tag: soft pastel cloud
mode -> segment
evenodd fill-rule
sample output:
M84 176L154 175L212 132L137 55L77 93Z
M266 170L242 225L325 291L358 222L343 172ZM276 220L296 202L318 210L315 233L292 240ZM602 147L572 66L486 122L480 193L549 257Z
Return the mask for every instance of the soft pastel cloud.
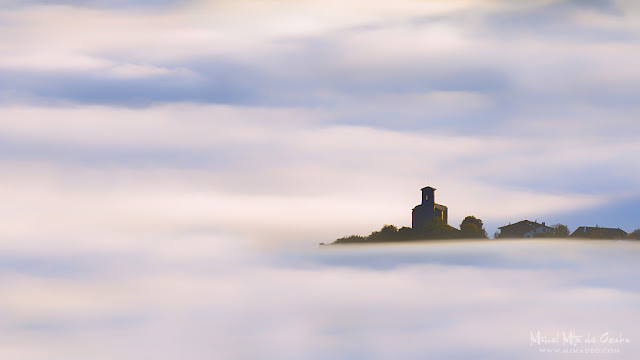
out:
M628 320L637 314L638 284L630 281L602 284L601 279L633 276L635 244L521 242L512 244L437 244L390 248L337 249L312 252L264 253L248 251L237 244L179 257L166 256L178 241L191 240L187 237L150 245L142 255L135 251L117 251L98 261L82 264L73 275L47 276L14 272L17 268L3 263L0 273L4 294L0 302L0 312L6 315L0 327L0 354L28 359L57 358L136 358L149 356L167 360L184 353L195 359L220 358L246 359L259 355L266 358L402 358L419 359L426 353L436 357L490 355L499 358L539 359L540 353L530 345L530 332L551 333L574 330L580 333L621 333L632 342L613 346L623 352L607 358L630 358L639 351L633 340L639 326ZM46 260L60 266L70 260L57 256ZM468 264L466 259L489 259L482 263ZM44 260L30 254L27 259L38 262ZM391 266L379 270L377 261ZM242 260L228 263L229 257Z
M342 125L324 121L333 116L330 111L179 104L137 109L114 109L106 107L6 107L1 111L0 129L7 139L2 164L7 200L5 212L13 217L4 232L18 234L29 229L35 220L66 231L75 227L108 229L123 226L143 229L164 228L176 230L209 226L258 238L262 236L299 241L299 237L306 232L314 234L306 244L333 238L349 232L366 233L387 223L409 225L411 208L419 201L418 190L426 181L439 187L438 200L450 207L451 223L455 224L471 213L484 219L490 229L525 217L561 219L562 214L576 209L595 208L639 194L631 169L625 154L639 150L632 139L612 143L606 138L548 138L546 149L539 148L538 132L526 137L453 135ZM576 187L575 176L586 176L595 171L609 171L608 179L591 179ZM254 219L247 227L246 218Z
M640 206L638 126L640 81L637 68L640 9L636 1L371 0L235 1L0 1L0 229L0 359L308 359L541 358L529 342L529 331L623 332L633 341L608 359L636 358L638 288L635 243L489 242L316 250L318 244L352 233L367 234L385 224L408 225L422 186L437 186L437 201L449 206L450 224L457 225L468 214L482 218L490 234L499 226L525 218L555 223L636 228Z
M228 102L292 105L327 102L326 94L337 94L353 103L361 95L422 93L432 91L479 92L499 108L481 120L490 124L507 116L528 114L534 107L563 113L562 104L601 104L608 107L634 103L639 83L633 76L633 59L638 56L635 41L639 28L632 18L637 11L629 4L587 6L572 2L534 2L530 4L497 2L387 2L338 4L323 2L264 2L242 1L233 3L215 2L187 3L180 6L146 11L86 8L67 5L26 7L1 13L5 23L1 34L15 40L1 45L4 55L0 67L20 76L3 76L4 88L43 98L95 103L110 102L129 104L134 100ZM172 80L143 81L135 78L123 82L117 69L141 68L148 74L151 69L166 69L175 73ZM517 20L522 17L552 21L548 27ZM97 96L82 96L100 86L110 89ZM34 82L32 71L45 73ZM59 91L47 91L55 82ZM601 10L607 8L620 9L613 13ZM225 89L231 96L221 96Z

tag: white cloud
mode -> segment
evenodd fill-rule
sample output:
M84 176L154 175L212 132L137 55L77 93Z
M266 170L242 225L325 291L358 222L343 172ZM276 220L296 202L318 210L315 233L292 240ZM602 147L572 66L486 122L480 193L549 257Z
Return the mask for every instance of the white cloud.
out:
M587 193L563 187L543 190L518 184L535 179L545 180L549 173L570 179L573 173L596 166L628 166L629 159L623 155L636 150L635 141L608 142L607 138L561 139L550 138L542 149L536 132L529 138L514 139L497 136L450 135L326 124L323 119L332 115L321 111L249 108L180 104L138 109L117 109L101 107L47 108L6 107L0 110L0 132L19 143L37 143L45 148L22 160L5 160L2 164L4 205L0 207L9 223L1 230L7 235L27 237L54 229L66 233L76 229L127 230L149 232L212 228L258 239L264 237L284 243L309 233L308 245L354 232L365 234L385 224L410 225L410 210L419 200L418 189L428 183L439 188L438 201L450 207L450 224L458 224L465 215L475 215L491 223L504 223L522 218L541 218L554 214L597 206L640 192L634 183L626 181L629 172L611 173L612 178L627 185ZM169 159L178 155L198 159L187 168ZM61 149L74 155L50 155L50 149ZM81 159L94 156L101 160L94 164ZM136 154L147 154L143 160L136 160Z
M112 69L113 74L118 77L129 78L134 78L158 76L174 74L190 76L194 75L191 71L184 69L173 70L168 68L151 65L124 64L116 66Z
M279 123L280 127L292 125L299 121L313 118L313 111L282 108L246 108L220 105L202 106L187 104L165 106L156 106L145 109L132 109L101 106L61 107L50 108L46 107L12 106L1 108L0 131L7 136L29 140L60 144L89 146L159 148L201 148L214 147L227 144L246 144L263 141L277 135L277 131L270 128Z
M113 64L111 61L101 58L78 54L51 53L46 51L29 54L16 54L3 57L0 61L0 67L5 69L14 70L43 71L65 71L72 72L97 70L105 68Z
M596 241L588 244L536 242L513 243L449 244L387 248L333 249L311 252L256 252L237 249L220 253L214 249L178 259L155 256L166 243L150 244L141 252L113 254L95 270L63 277L0 272L3 289L0 310L7 315L0 327L0 355L34 359L53 356L71 359L109 357L170 359L181 353L195 359L224 358L245 359L259 354L267 358L333 358L357 353L372 358L418 358L426 354L435 355L499 353L531 360L540 357L529 345L530 331L550 332L575 330L580 333L622 332L632 343L619 345L626 355L640 352L633 338L639 327L631 321L637 312L638 289L614 282L605 287L597 284L604 270L608 278L633 275L633 255L638 247L618 242L614 247ZM217 264L238 250L250 262ZM468 266L459 255L487 258L483 266ZM367 265L384 257L393 267L383 271ZM332 260L354 261L354 257L364 262L359 265L329 265ZM406 256L423 257L417 264L405 263ZM614 267L604 253L617 257ZM301 259L306 266L298 267L293 259ZM504 261L518 266L502 268ZM70 261L53 256L52 261Z
M636 335L638 288L633 284L636 245L623 243L555 244L509 243L455 246L431 244L430 248L377 248L355 252L300 252L349 233L366 234L384 224L409 225L411 208L419 202L419 188L428 184L438 187L437 201L448 205L453 226L471 213L493 224L605 206L608 202L639 195L638 174L637 106L614 106L637 89L634 61L638 46L622 39L638 32L637 10L615 19L589 10L572 12L562 37L492 24L490 15L530 10L545 2L524 4L502 1L310 1L195 2L164 9L91 9L72 6L30 6L0 11L0 58L6 79L32 73L21 89L2 89L2 98L39 100L38 85L55 89L67 83L39 83L38 73L149 81L170 76L204 79L194 68L218 58L248 67L262 77L248 87L290 107L253 107L172 103L139 108L77 105L77 98L63 98L59 106L9 105L0 106L0 220L0 315L0 358L130 359L293 358L381 358L468 357L461 349L511 358L539 358L527 348L529 332L538 327L548 330L620 331ZM592 39L584 29L607 31L611 38ZM615 97L599 99L600 88ZM618 0L626 11L637 5ZM625 353L640 353L633 344Z

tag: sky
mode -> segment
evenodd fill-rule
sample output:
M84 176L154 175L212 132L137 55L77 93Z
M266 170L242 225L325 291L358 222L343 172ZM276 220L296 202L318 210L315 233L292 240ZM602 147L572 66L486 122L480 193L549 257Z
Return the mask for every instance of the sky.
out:
M351 1L347 3L335 1L5 1L0 2L0 161L4 198L16 199L3 205L7 236L28 237L34 221L46 221L71 231L78 223L109 228L159 223L179 229L209 227L256 242L310 244L352 233L367 234L385 224L410 225L410 210L420 201L420 187L437 187L436 200L449 207L450 224L458 225L467 214L482 218L490 235L500 226L525 219L567 224L572 230L581 225L619 227L629 232L640 226L635 215L640 208L638 121L640 78L636 69L640 8L634 1Z
M636 285L577 283L601 279L598 274L577 275L582 266L569 266L551 281L544 260L533 270L515 270L533 286L521 285L501 263L396 260L390 272L310 259L303 266L283 258L287 251L314 251L318 244L351 234L366 235L384 225L411 226L411 209L420 202L420 187L437 187L436 201L449 207L449 224L457 226L467 214L482 219L490 236L502 226L525 219L554 224L618 227L629 232L640 227L640 141L640 71L640 4L633 0L396 0L76 1L0 0L0 213L0 283L6 291L0 303L2 357L18 359L105 359L177 358L192 350L191 358L255 358L240 335L223 337L214 345L207 344L239 320L247 336L274 358L301 358L310 349L329 349L316 354L353 359L375 357L355 344L352 349L328 346L334 338L317 333L336 327L354 337L368 327L363 314L350 308L370 294L373 323L394 325L399 332L359 338L360 344L385 340L410 346L411 313L400 312L373 281L380 276L400 294L410 294L414 285L427 279L446 295L432 301L443 307L461 295L446 284L457 283L480 295L467 307L455 302L445 313L455 326L461 310L482 325L488 299L513 300L515 314L537 313L556 305L570 314L563 321L540 323L556 330L566 325L589 329L556 293L581 299L593 295L604 312L591 324L594 329L638 330L625 322L638 298ZM309 314L329 300L328 311L344 311L353 329ZM500 349L507 358L526 357L507 340L504 348L496 342L476 343L478 349ZM321 342L283 352L289 335ZM264 299L282 315L289 305L293 312L281 318L267 317L271 309L245 299ZM539 308L525 300L538 289L549 296ZM598 247L580 260L614 266L598 257ZM504 320L501 335L526 330ZM450 328L445 348L452 349L460 329ZM279 330L264 338L256 319L266 318L265 328ZM622 262L612 276L631 270L631 260ZM415 298L429 302L431 292L421 288ZM335 301L324 298L335 287L343 292ZM379 314L386 309L399 316L400 323ZM518 260L523 249L498 255ZM574 258L570 250L562 250L564 264ZM352 291L362 278L363 294ZM421 347L405 357L425 355ZM464 343L480 341L467 333ZM407 309L419 309L419 303L408 302ZM278 293L290 299L280 305Z

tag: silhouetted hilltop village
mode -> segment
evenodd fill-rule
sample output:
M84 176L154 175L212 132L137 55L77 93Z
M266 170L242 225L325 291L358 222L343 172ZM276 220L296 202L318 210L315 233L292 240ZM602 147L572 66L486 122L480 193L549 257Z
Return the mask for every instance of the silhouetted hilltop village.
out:
M482 220L473 216L466 216L458 228L448 225L448 207L435 202L435 188L428 186L421 189L422 195L422 202L412 209L412 226L398 228L393 225L385 225L378 231L374 231L369 236L351 235L337 239L331 244L389 242L437 239L488 239ZM499 227L499 231L494 234L493 239L518 238L568 238L595 239L640 239L640 228L629 234L620 228L614 228L581 226L571 233L568 227L562 224L557 224L549 226L544 222L540 223L536 221L524 220Z

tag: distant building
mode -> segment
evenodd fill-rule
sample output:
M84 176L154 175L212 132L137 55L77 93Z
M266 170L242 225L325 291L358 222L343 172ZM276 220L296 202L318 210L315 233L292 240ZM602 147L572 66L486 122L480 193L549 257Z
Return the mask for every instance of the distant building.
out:
M580 226L569 236L576 238L584 238L607 239L618 239L627 238L628 234L624 231L619 228L594 227Z
M436 217L442 220L446 223L448 222L448 209L446 206L435 203L435 188L429 186L421 189L422 193L422 203L412 209L412 228L415 230L421 230L423 227L426 220Z
M523 220L516 223L500 227L500 233L499 237L504 238L533 238L535 234L542 234L550 236L553 234L553 227L546 226L545 222L539 223L532 221L527 220Z

